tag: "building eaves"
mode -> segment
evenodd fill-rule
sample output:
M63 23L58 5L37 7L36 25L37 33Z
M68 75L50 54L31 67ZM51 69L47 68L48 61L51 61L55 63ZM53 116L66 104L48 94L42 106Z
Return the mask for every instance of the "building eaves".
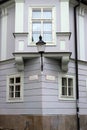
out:
M0 0L0 4L5 4L3 3L7 2L12 0ZM80 0L82 3L86 5L87 5L87 0ZM75 0L78 1L79 1L79 0Z
M87 0L80 0L80 2L86 5L87 5ZM79 0L75 0L78 1L79 3Z
M10 0L0 0L0 5L6 3L4 2L12 1Z

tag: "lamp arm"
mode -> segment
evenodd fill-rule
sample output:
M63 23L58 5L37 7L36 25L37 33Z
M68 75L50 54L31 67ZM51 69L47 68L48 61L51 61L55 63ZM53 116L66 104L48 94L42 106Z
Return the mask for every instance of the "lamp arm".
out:
M41 54L41 71L43 71L43 52L39 53Z

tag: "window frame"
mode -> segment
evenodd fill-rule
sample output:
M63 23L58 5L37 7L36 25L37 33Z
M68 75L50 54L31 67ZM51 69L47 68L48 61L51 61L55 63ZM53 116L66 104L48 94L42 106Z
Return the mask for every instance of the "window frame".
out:
M56 38L55 40L56 34L55 36L56 32L56 29L55 31L56 27L55 24L56 26L56 13L55 6L49 6L51 7L47 6L30 6L29 9L29 13L28 17L29 15L28 20L28 33L29 31L28 40L28 45L37 45L35 43L39 41L34 42L32 42L32 22L33 24L32 19L33 19L32 16L32 10L35 9L41 9L42 11L42 7L44 9L49 9L47 10L51 9L52 11L52 42L49 42L45 41L46 43L46 45L55 45L56 43ZM39 40L39 36L38 39ZM40 20L40 19L39 18L39 20ZM31 33L30 34L30 32L31 32Z
M22 73L20 74L16 74L8 75L7 78L7 91L6 95L7 93L6 97L6 101L9 102L23 102L23 87L24 81L23 83L24 76L23 78L24 74ZM10 87L9 80L12 78L16 79L16 77L20 77L21 80L20 83L14 83L16 82L13 83L14 89L17 84L20 85L20 97L15 97L11 98L9 95L10 88L8 87ZM15 91L14 92L15 94Z
M75 100L76 98L75 85L75 76L73 75L66 75L62 74L62 76L60 73L59 81L59 85L58 83L59 89L59 99L62 100ZM66 78L69 79L69 78L73 79L73 96L66 95L62 95L62 78ZM69 86L68 87L69 89Z

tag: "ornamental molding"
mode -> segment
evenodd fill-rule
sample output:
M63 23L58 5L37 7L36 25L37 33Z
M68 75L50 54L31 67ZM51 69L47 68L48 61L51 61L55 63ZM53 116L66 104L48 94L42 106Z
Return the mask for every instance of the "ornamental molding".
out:
M45 52L43 55L43 57L55 59L60 61L61 63L60 68L61 68L63 72L67 72L68 70L68 64L70 60L71 53L69 52ZM19 72L20 71L24 71L24 59L30 59L40 57L40 54L38 53L30 53L26 52L28 53L13 53L13 54L15 58L16 66Z
M66 72L67 70L68 72L68 66L69 60L69 56L63 56L61 60L61 67L62 71Z
M71 34L71 32L56 32L56 34L59 38L60 36L60 39L64 38L70 40Z
M16 64L16 68L17 66L18 71L23 71L24 69L24 64L23 57L21 56L16 56L15 58Z
M2 8L6 8L13 7L13 6L15 3L15 1L13 0L9 0L11 1L8 1L0 5L1 10Z
M60 66L62 71L65 72L69 71L68 70L68 64L70 60L71 53L69 52L56 52L50 53L52 52L48 53L44 53L44 57L57 59L61 61L61 66Z
M79 15L84 17L85 8L84 7L80 7L79 10Z
M28 36L28 32L23 32L25 33L21 32L17 32L13 33L14 38L17 37L27 37Z

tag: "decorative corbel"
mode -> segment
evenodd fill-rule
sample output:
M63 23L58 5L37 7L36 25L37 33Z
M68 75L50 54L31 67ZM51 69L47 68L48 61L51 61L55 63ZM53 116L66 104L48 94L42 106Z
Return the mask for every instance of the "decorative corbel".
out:
M70 56L63 56L61 60L63 60L61 62L62 66L61 64L62 71L63 71L67 72L68 70L69 57Z
M17 66L18 71L23 71L24 70L24 66L23 57L21 56L16 56L15 58L16 64L16 68Z

